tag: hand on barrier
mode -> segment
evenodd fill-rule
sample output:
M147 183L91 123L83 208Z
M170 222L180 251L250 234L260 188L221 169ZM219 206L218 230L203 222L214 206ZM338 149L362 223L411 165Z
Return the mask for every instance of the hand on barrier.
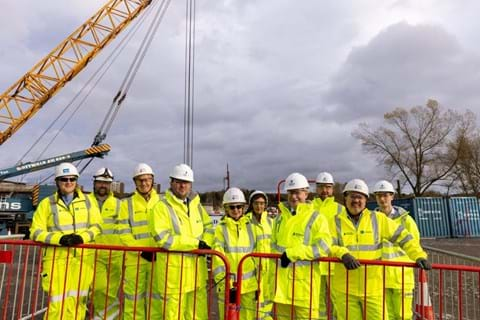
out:
M280 259L281 261L281 267L285 268L289 265L291 261L288 257L286 253L287 252L283 252Z
M150 262L155 261L156 261L156 253L154 252L145 251L141 252L141 257Z
M432 268L432 266L430 262L426 259L422 258L418 258L416 261L416 263L421 269L426 270L431 270Z
M70 234L66 235L63 235L60 239L59 241L60 245L65 246L70 246L75 245L74 240L74 234Z
M198 245L198 249L206 249L210 250L211 248L207 243L202 240L200 240Z
M231 288L229 292L229 303L235 303L236 301L236 288Z
M348 253L347 253L343 255L341 259L343 264L344 264L345 268L349 270L353 270L358 268L362 265L360 263L355 257Z
M80 235L76 234L72 234L71 237L72 235L72 244L75 245L84 244L83 239Z

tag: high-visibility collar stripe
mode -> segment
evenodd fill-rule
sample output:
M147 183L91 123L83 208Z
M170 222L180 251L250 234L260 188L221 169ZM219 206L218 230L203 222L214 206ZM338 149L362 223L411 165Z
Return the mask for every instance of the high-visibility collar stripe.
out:
M337 214L340 214L343 208L343 206L342 205L337 203Z

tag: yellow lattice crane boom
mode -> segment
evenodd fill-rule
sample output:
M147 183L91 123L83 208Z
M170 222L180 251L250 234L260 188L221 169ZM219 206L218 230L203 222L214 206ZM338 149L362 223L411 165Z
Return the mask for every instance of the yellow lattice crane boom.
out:
M109 0L107 4L77 29L0 96L0 144L2 144L39 110L55 94L87 65L89 61L150 4L152 0Z

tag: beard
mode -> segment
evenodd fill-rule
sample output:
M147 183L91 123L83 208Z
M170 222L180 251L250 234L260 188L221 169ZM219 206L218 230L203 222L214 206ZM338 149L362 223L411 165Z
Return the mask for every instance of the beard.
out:
M100 187L97 189L95 189L95 194L99 195L100 196L104 196L108 194L108 189L104 187Z

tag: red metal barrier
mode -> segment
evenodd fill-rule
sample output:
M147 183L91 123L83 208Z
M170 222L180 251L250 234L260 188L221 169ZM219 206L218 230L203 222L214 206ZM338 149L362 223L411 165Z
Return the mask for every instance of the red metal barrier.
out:
M362 318L375 320L380 319L389 319L385 311L386 296L385 279L385 267L402 268L402 284L404 280L404 272L411 268L415 268L415 285L413 301L413 305L402 305L402 319L411 319L408 314L413 314L414 319L431 320L435 319L446 320L454 319L461 320L475 320L480 319L480 267L472 266L433 264L433 270L425 272L412 263L361 260L363 277L356 279L365 283L364 289L366 293L368 286L367 270L376 267L383 273L383 282L379 293L381 297L379 308L381 315L373 317L369 315L367 308L361 308L363 315L352 313L352 305L357 303L364 306L371 302L372 296L364 294L357 299L349 294L348 277L351 272L347 272L347 279L335 278L334 267L345 268L338 260L330 258L323 258L312 262L307 262L311 270L310 275L314 274L313 269L318 268L319 262L329 263L329 269L333 274L327 277L328 281L324 297L327 302L326 312L318 317L313 317L314 309L307 310L307 318L316 319L335 319L348 319L353 320ZM247 259L255 259L259 261L271 260L274 266L273 270L275 275L281 267L279 263L280 254L269 254L253 253L243 257L239 264L237 288L241 288L242 270L243 262ZM332 295L332 281L338 282L342 280L347 292L342 295ZM296 319L295 314L298 311L291 307L289 317L280 317L278 313L278 306L275 302L273 309L273 319ZM243 315L240 305L242 293L237 289L237 308L240 308L239 315ZM276 290L278 286L277 281L285 281L289 279L278 279L269 284ZM305 265L305 260L289 266L293 272L295 265ZM308 292L312 301L312 294L317 289L310 287ZM295 284L301 279L293 279L292 293L295 289ZM297 305L294 294L290 305ZM339 305L345 306L344 312L339 312ZM408 293L403 284L402 286L402 294ZM256 314L260 313L258 302ZM277 292L275 300L279 298ZM345 301L339 302L342 297ZM316 305L314 300L311 305ZM428 280L428 285L424 282Z
M59 310L55 319L91 319L124 318L132 307L133 318L140 319L142 310L147 314L143 318L160 319L185 318L184 312L201 315L203 319L217 319L216 298L215 290L218 285L214 283L210 262L213 255L225 263L226 275L230 274L229 266L224 256L214 250L195 250L190 252L164 251L159 249L142 247L131 248L101 245L83 245L72 247L47 246L33 241L13 240L0 240L0 258L0 319L33 319L43 315L50 315L53 307ZM133 298L130 304L126 304L127 295L123 284L130 276L132 280ZM41 260L47 250L51 250L53 261L61 261L61 265ZM149 263L142 257L141 252L152 252L157 258ZM120 264L118 277L110 277L115 267L114 262ZM107 274L99 278L101 263L106 264ZM119 289L115 296L107 295L108 291L115 286ZM96 297L99 290L105 291L100 302ZM229 288L223 288L224 299L228 299ZM84 281L88 284L88 291L81 290ZM118 308L114 316L110 313L113 307ZM57 288L61 290L60 294L51 295ZM176 316L167 315L167 312L175 312ZM56 270L62 273L54 276ZM76 290L72 291L72 282ZM173 305L170 301L178 301ZM98 301L102 307L98 308ZM74 308L68 307L70 303Z
M160 277L146 278L149 284L145 297L147 314L168 309L165 297L177 297L181 303L175 305L176 318L182 319L182 305L190 303L190 311L196 314L204 311L208 319L218 319L217 298L229 301L230 288L221 288L219 298L215 292L218 285L213 282L212 270L204 267L207 263L205 257L217 256L225 263L226 275L230 274L229 265L224 256L212 250L197 250L190 252L168 252L151 248L131 248L97 245L83 245L73 248L82 260L92 256L93 279L88 294L86 319L93 319L96 311L94 306L96 286L95 278L100 266L97 258L100 253L106 253L108 264L112 262L115 254L120 252L121 274L115 281L122 284L125 280L126 255L133 253L135 259L132 263L139 269L142 264L153 274L159 270L163 272ZM242 291L237 289L242 287L243 263L246 259L255 259L258 270L256 274L259 290L256 294L255 319L295 319L295 308L286 309L287 317L279 318L279 305L274 304L270 310L263 305L269 298L265 290L271 287L273 294L278 294L279 281L291 281L291 305L296 305L299 292L305 294L311 308L306 308L306 318L317 319L332 319L336 312L338 320L338 297L345 297L344 309L345 319L360 319L359 313L351 313L353 304L367 305L372 298L365 294L355 301L349 295L348 281L340 279L333 268L344 268L336 259L326 258L315 261L302 261L289 265L291 278L276 278L280 267L278 259L281 255L253 253L246 256L240 261L237 279L235 303L225 305L225 319L231 320L241 319L245 310L241 307ZM0 319L33 319L45 313L51 306L49 301L52 297L47 295L42 288L44 270L42 270L42 257L47 248L54 248L30 241L14 240L0 240L0 271ZM417 280L428 280L428 287L424 281L418 281L414 292L413 305L402 305L403 318L408 319L407 314L416 310L415 319L445 319L472 320L480 319L480 267L443 264L434 264L432 271L427 272L428 279L422 276L418 277L420 269L416 271ZM305 288L299 287L300 280L307 280L310 284L314 283L315 271L321 263L328 263L330 272L324 295L319 297L326 299L326 312L316 317L318 302L313 299L313 294L320 288L313 287ZM417 267L410 263L371 261L360 260L363 266L363 275L356 280L366 283L365 292L371 284L366 276L366 271L376 267L385 275L385 266L406 269ZM363 316L367 319L387 319L385 312L385 276L378 292L382 295L381 317L371 318L367 310L363 309ZM178 262L181 270L190 270L195 276L193 282L186 282L189 278L187 271L175 277L174 261ZM118 297L121 303L118 315L120 319L125 313L124 301L125 297L124 287L120 286ZM156 262L144 262L139 254L143 251L156 252ZM336 301L332 291L334 285L339 283L347 289L343 296L337 294ZM135 291L140 290L142 278L141 273L133 273ZM295 270L301 267L309 271L304 273L304 279L298 279ZM164 313L152 315L150 319L173 319ZM73 275L68 263L61 286L65 286L66 276ZM82 294L79 290L69 294L79 303ZM111 288L114 284L107 275L105 289ZM111 302L107 296L105 306L102 311L107 312ZM80 268L79 279L87 274L86 269ZM141 300L134 299L132 304L141 307ZM201 270L208 270L204 278L200 278ZM188 286L197 288L193 291L188 291ZM175 286L175 278L182 286ZM88 249L94 255L86 255ZM157 269L162 262L164 268ZM111 264L106 270L113 270ZM63 319L71 319L64 314ZM269 270L271 277L264 271ZM261 285L266 281L268 285Z

